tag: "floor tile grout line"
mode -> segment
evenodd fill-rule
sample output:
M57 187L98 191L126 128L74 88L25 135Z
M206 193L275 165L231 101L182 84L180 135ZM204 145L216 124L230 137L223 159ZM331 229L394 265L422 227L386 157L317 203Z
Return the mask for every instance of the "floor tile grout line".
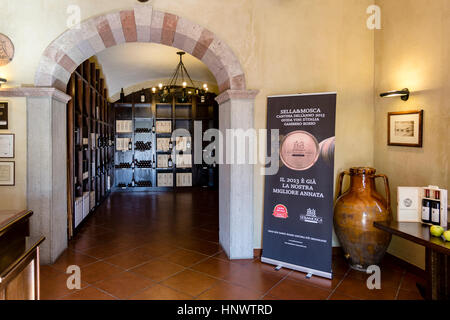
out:
M341 284L347 277L351 270L349 267L341 280L340 280L334 289L333 288L330 294L327 298L326 300L329 300L336 291L337 289Z
M396 300L398 300L398 298L401 288L402 284L406 274L406 270L403 270L403 273L399 284L396 292L395 299Z
M292 273L292 270L290 270L285 276L276 283L263 294L260 298L261 301L265 296L267 296L269 292L283 281L288 277L288 275Z

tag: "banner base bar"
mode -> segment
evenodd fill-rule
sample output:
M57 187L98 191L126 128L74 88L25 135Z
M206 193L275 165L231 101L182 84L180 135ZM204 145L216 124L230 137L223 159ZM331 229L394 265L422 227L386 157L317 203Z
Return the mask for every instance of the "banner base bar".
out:
M278 266L280 266L294 270L303 272L308 274L310 273L317 276L323 277L328 279L332 279L332 273L329 273L300 266L280 261L274 260L269 258L261 257L261 262L270 264Z

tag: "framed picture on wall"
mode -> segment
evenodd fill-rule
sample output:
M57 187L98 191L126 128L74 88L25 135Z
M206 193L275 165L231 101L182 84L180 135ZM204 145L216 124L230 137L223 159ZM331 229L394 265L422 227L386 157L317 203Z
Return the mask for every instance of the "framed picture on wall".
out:
M14 134L0 134L0 158L13 158L15 157L14 150Z
M8 102L0 102L0 129L8 130Z
M389 146L422 147L423 135L423 110L418 111L392 112L388 113L388 144Z
M15 184L15 162L13 161L6 161L4 162L0 162L0 186L14 186Z

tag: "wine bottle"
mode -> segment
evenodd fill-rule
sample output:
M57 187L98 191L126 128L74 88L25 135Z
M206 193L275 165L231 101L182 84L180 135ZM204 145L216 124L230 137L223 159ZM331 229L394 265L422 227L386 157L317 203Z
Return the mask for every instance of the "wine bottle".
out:
M155 155L153 155L153 159L152 168L155 169L156 167Z
M172 139L170 139L169 142L169 149L170 151L173 147Z
M431 203L431 223L436 225L440 225L441 221L440 220L440 201L430 201Z
M173 165L173 162L170 154L169 155L168 162L168 166L170 169Z
M154 133L155 133L156 130L155 125L155 118L153 118L152 130L151 128L153 134Z
M144 103L145 101L145 92L143 88L142 87L142 92L140 97L141 101L141 103Z
M128 150L132 150L132 141L133 140L129 139L128 148Z
M427 199L423 199L422 202L422 222L426 223L430 223L431 221L431 201Z
M120 97L121 102L123 103L125 98L125 96L123 88L121 88Z
M134 175L131 182L131 186L134 187L135 187L136 183L134 177Z

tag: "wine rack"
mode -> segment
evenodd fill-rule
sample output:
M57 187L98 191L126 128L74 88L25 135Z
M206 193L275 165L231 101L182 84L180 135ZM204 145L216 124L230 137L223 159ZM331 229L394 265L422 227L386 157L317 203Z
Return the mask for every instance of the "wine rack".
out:
M113 123L114 119L112 105L107 101L108 94L104 79L101 73L101 69L94 60L86 60L72 73L67 86L67 93L73 98L68 102L67 112L68 166L68 230L69 238L73 237L80 223L109 195L111 188L114 184L114 132Z
M191 96L188 102L181 103L173 97L164 102L160 101L158 94L152 93L151 88L147 88L122 97L114 103L114 115L116 126L122 128L127 127L126 133L116 130L115 139L129 139L130 147L123 150L116 148L115 161L118 165L115 171L116 191L140 191L163 190L193 186L215 186L211 182L211 174L217 178L217 168L213 168L204 163L196 165L193 160L194 138L181 137L172 141L172 132L177 129L186 129L193 137L194 129L194 121L201 121L202 133L211 128L218 128L218 107L214 93L209 93L203 102L195 96ZM211 142L205 141L198 147L203 149ZM176 151L182 151L178 156ZM125 169L121 164L126 164Z

